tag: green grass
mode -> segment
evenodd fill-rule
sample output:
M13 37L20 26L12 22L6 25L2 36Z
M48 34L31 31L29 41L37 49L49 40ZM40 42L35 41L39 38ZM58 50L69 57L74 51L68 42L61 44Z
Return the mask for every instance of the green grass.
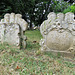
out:
M42 35L41 35L39 30L29 30L25 32L25 34L27 37L28 41L32 42L35 41L39 42L42 37Z
M75 75L75 62L73 59L71 63L71 61L67 61L60 57L60 58L55 56L50 53L44 53L40 52L39 47L40 49L39 42L42 37L39 31L37 30L33 30L35 31L28 30L30 31L26 31L25 35L27 36L27 48L24 50L20 50L16 48L14 48L14 47L7 44L0 44L0 75L19 75L17 74L22 75L54 75L52 74L59 75ZM35 41L37 42L34 42Z
M27 30L25 34L27 37L27 49L26 47L27 50L31 50L31 49L36 51L37 50L38 50L40 46L39 45L40 40L42 37L40 33L40 31L36 30L28 30L28 32Z

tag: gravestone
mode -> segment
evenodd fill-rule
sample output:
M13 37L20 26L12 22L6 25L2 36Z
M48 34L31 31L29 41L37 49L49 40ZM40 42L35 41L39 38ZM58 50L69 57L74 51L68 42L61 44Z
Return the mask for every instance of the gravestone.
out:
M62 56L66 57L66 56L70 57L74 57L75 53L75 25L74 14L70 12L66 13L67 14L60 13L56 14L53 12L51 12L50 14L49 12L48 19L43 22L40 27L40 31L43 37L44 38L40 40L41 50L44 51L48 51L52 52L52 53L57 55L59 52Z
M11 13L10 15L9 13L4 15L4 19L1 19L0 26L0 42L2 43L6 42L7 43L18 47L19 48L25 48L26 46L26 39L25 32L28 26L27 22L23 19L22 20L22 15L20 14Z

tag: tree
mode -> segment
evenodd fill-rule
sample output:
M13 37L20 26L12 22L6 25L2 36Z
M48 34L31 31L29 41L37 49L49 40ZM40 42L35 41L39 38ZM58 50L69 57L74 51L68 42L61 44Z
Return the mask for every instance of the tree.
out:
M75 0L63 0L68 2L70 3L73 3Z
M68 3L63 1L64 0L59 1L61 0L3 0L2 3L4 3L2 7L3 7L3 10L0 11L2 12L1 15L4 13L11 12L12 12L16 13L17 15L17 13L22 14L24 19L27 21L30 26L31 30L33 25L33 24L37 26L37 25L41 25L42 22L46 19L47 19L47 16L49 12L57 12L55 13L61 12L66 8L67 8L69 4ZM4 12L1 11L6 11Z
M11 11L12 8L8 5L6 4L4 0L0 2L0 19L3 18L4 14L8 12L12 12Z

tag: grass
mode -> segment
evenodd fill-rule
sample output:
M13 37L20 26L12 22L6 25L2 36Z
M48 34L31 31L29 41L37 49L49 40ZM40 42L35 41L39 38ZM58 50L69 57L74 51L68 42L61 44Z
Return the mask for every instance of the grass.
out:
M38 50L40 46L39 47L39 42L42 37L39 31L37 30L35 30L31 31L33 30L28 30L25 34L27 37L27 49L32 50L30 49L34 50Z
M25 35L27 36L27 48L24 50L20 50L11 46L7 44L0 44L0 75L75 75L75 64L74 60L72 60L73 62L62 59L64 58L58 57L57 57L53 55L50 53L44 53L40 52L39 47L40 49L39 42L42 37L39 31L37 30L33 30L35 31L28 30L30 31L26 31Z

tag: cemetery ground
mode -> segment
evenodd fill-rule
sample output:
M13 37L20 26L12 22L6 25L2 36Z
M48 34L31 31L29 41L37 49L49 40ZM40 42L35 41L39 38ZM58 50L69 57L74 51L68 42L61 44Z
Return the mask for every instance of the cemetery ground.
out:
M40 47L39 42L42 37L39 30L28 30L28 32L27 30L25 34L27 37L27 48L25 50L21 50L7 44L0 44L0 75L75 75L75 59L70 60L64 59L61 57L60 57L59 53L57 57L53 55L49 52L44 52L44 53L40 51Z

